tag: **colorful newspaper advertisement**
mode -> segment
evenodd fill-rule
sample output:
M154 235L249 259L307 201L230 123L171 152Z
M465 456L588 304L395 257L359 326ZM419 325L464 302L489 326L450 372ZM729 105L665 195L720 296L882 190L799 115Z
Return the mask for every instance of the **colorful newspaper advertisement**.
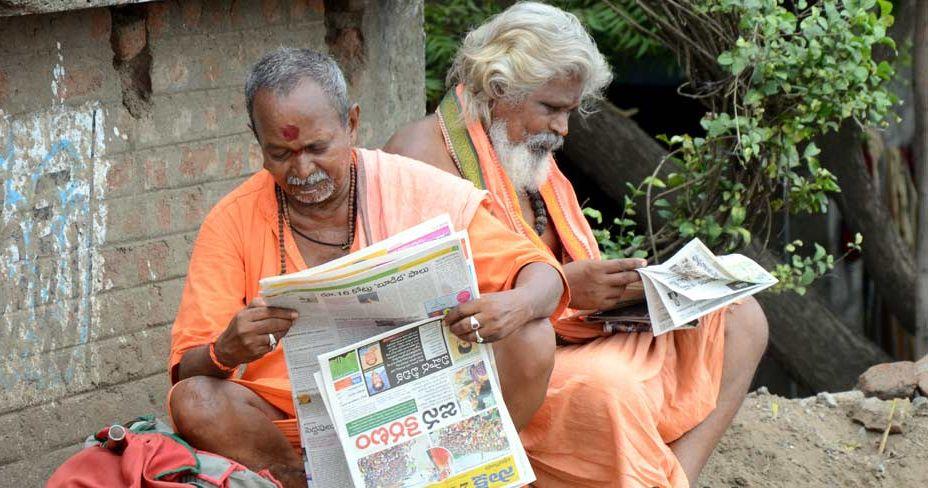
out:
M777 283L776 279L753 260L738 254L716 256L698 239L694 239L664 263L638 269L643 285L653 332L655 336L677 329L690 327L696 319L736 301L759 292Z
M320 372L317 376L345 454L354 486L368 488L394 487L501 488L526 485L536 479L503 400L489 346L461 341L441 324L440 317L420 321L319 356Z
M272 305L297 310L300 316L282 340L303 447L309 488L350 486L350 475L330 418L321 399L313 374L318 371L318 355L382 333L387 330L432 316L442 315L444 311L477 296L478 289L466 233L454 233L447 215L429 221L362 250L318 267L296 273L261 280L259 293Z

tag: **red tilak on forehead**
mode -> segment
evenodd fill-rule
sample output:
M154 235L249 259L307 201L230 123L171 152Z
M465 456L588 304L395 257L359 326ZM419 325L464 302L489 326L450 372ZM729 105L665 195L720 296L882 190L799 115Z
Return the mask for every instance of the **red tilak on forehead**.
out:
M299 137L299 129L292 125L285 125L281 130L282 135L286 141L291 141Z

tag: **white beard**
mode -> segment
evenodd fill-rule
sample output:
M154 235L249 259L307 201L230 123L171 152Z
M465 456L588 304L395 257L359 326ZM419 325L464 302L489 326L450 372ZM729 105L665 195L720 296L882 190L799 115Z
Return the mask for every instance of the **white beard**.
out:
M529 137L527 141L517 144L511 143L508 137L507 125L505 121L496 121L491 124L488 135L499 160L516 191L523 192L536 192L547 178L550 167L551 152L562 145L562 138L548 134ZM539 147L538 139L547 141Z

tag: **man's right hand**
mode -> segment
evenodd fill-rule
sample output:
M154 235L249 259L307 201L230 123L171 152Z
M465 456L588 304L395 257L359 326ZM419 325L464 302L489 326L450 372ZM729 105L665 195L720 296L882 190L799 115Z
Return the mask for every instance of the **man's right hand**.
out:
M247 307L241 310L233 317L225 331L217 338L215 346L216 357L224 366L233 367L259 359L271 351L269 334L273 334L277 341L284 337L298 316L296 310L268 306L265 300L261 298L255 298Z
M570 308L582 310L607 310L615 307L619 302L625 289L629 284L640 281L640 277L635 269L647 266L647 261L642 259L613 259L611 260L581 260L568 263L563 266L570 290L571 296Z

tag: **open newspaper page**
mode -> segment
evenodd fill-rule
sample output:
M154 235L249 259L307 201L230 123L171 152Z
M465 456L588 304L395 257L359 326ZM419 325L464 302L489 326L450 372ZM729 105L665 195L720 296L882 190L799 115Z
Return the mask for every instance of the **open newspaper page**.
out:
M322 401L313 375L318 369L317 355L379 334L386 330L431 316L441 315L447 309L476 297L478 290L466 233L453 233L446 217L428 222L343 258L303 272L262 280L260 293L271 305L298 310L300 316L282 341L292 388L306 460L307 479L311 488L350 485L350 476L331 421ZM317 276L330 276L321 281Z
M699 239L693 239L666 262L637 270L641 275L654 335L659 335L675 329L685 328L696 319L736 301L759 292L776 284L777 280L759 265L749 258L736 254L716 257Z
M535 479L517 432L503 401L489 346L461 341L442 325L439 317L412 324L319 356L320 371L317 375L345 453L354 486L369 488L392 486L396 487L499 488L525 485Z

